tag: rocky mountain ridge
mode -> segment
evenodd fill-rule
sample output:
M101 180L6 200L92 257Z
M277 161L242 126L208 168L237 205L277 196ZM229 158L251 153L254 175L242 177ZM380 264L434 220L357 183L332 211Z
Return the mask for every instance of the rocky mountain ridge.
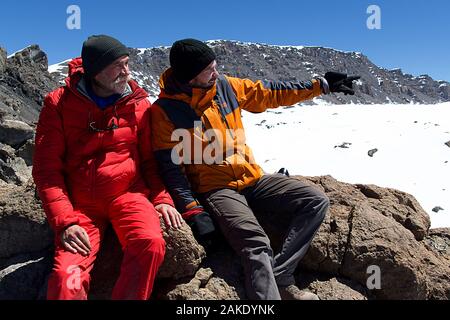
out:
M232 76L252 79L293 81L298 80L307 80L331 70L360 75L362 79L356 83L356 96L332 95L321 97L320 100L334 104L383 104L390 103L407 104L411 103L428 104L450 101L450 84L445 81L437 81L426 75L415 76L403 73L401 69L388 70L375 65L364 54L357 52L345 52L329 48L318 47L279 46L233 41L217 40L208 42L216 53L220 72ZM151 95L155 100L159 92L158 81L160 75L168 66L170 47L157 47L145 49L131 49L131 60L130 64L133 76ZM61 79L65 76L67 61L53 67L51 71L58 69L55 75Z

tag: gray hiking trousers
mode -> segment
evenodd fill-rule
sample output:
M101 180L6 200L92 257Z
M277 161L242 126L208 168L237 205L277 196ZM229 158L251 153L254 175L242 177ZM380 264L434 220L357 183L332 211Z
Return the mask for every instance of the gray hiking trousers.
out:
M264 176L254 185L239 192L231 189L219 189L200 195L200 200L213 216L230 245L241 258L245 275L245 286L248 299L280 300L279 288L295 283L294 272L299 262L305 254L329 207L329 200L323 192L296 179L279 174ZM279 249L275 256L268 236L262 225L268 231L278 234L282 231L283 237L279 245Z

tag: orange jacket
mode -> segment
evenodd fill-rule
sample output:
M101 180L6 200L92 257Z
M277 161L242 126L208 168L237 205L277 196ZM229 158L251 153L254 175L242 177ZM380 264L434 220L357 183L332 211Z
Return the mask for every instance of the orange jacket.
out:
M196 204L194 193L204 193L215 189L228 188L239 190L252 185L263 175L263 171L255 162L250 148L246 145L241 116L241 109L256 113L262 112L269 108L291 105L321 95L322 93L320 80L301 82L252 81L247 79L234 78L221 75L214 86L208 89L193 88L181 85L171 77L172 70L168 69L162 75L160 81L161 92L159 98L151 107L153 147L161 170L161 174L168 190L171 194L179 211L183 212ZM190 134L192 151L190 156L180 152L181 164L174 163L172 149L181 143L177 140L171 141L174 130L183 128ZM226 137L226 143L221 143L219 148L215 148L215 152L211 152L210 138L205 134L208 129L216 129L217 136ZM219 155L219 162L211 163L204 159L195 158L195 152L200 147L203 154ZM194 127L194 121L202 122L200 127Z

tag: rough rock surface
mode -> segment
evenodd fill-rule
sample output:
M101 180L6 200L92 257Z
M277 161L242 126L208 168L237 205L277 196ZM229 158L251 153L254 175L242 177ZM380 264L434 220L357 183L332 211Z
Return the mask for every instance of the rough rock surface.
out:
M301 262L296 276L298 286L316 293L323 299L450 299L450 228L429 230L429 218L411 195L395 190L366 185L353 185L339 182L329 176L300 179L325 191L331 202L330 211L315 237L307 254ZM49 228L32 184L18 186L0 182L0 297L7 299L33 299L45 297L45 282L51 268L53 234ZM166 258L159 272L153 297L159 299L245 299L242 268L239 259L225 243L205 257L205 251L195 240L189 228L184 224L181 230L166 230L162 222L164 238L167 244ZM90 299L108 299L120 269L122 255L119 243L112 230L108 229L92 275ZM286 221L279 219L276 224L272 221L262 219L261 223L266 227L274 248L278 250L283 234L277 230L285 227ZM380 289L367 287L371 265L380 269Z
M48 66L47 55L36 45L31 45L4 60L4 52L0 52L0 119L4 118L22 121L31 126L37 121L45 95L54 89L58 86L58 81L48 73Z
M364 286L369 276L368 270L369 266L378 266L381 271L381 289L371 290L371 294L380 299L450 299L450 267L447 256L428 248L425 238L428 234L429 217L412 196L402 192L370 186L352 185L339 182L328 176L305 180L315 183L326 192L331 201L330 211L313 241L309 251L301 263L301 267L316 272L341 276L355 281ZM446 241L437 239L445 239L442 233L437 233L435 241ZM366 190L376 190L373 193Z
M16 150L8 145L0 143L0 180L9 183L17 185L23 185L27 183L31 178L31 167L28 167L24 159L17 155Z

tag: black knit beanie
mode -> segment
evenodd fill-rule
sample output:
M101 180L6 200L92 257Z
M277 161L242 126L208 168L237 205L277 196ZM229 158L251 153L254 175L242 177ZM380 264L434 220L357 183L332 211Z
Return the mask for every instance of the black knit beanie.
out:
M83 43L82 52L82 62L86 78L92 78L119 57L129 55L129 52L126 46L116 39L106 35L92 35Z
M178 81L185 84L194 78L214 60L216 59L215 53L204 42L194 39L183 39L175 42L172 46L170 52L170 64L173 71L173 74Z

